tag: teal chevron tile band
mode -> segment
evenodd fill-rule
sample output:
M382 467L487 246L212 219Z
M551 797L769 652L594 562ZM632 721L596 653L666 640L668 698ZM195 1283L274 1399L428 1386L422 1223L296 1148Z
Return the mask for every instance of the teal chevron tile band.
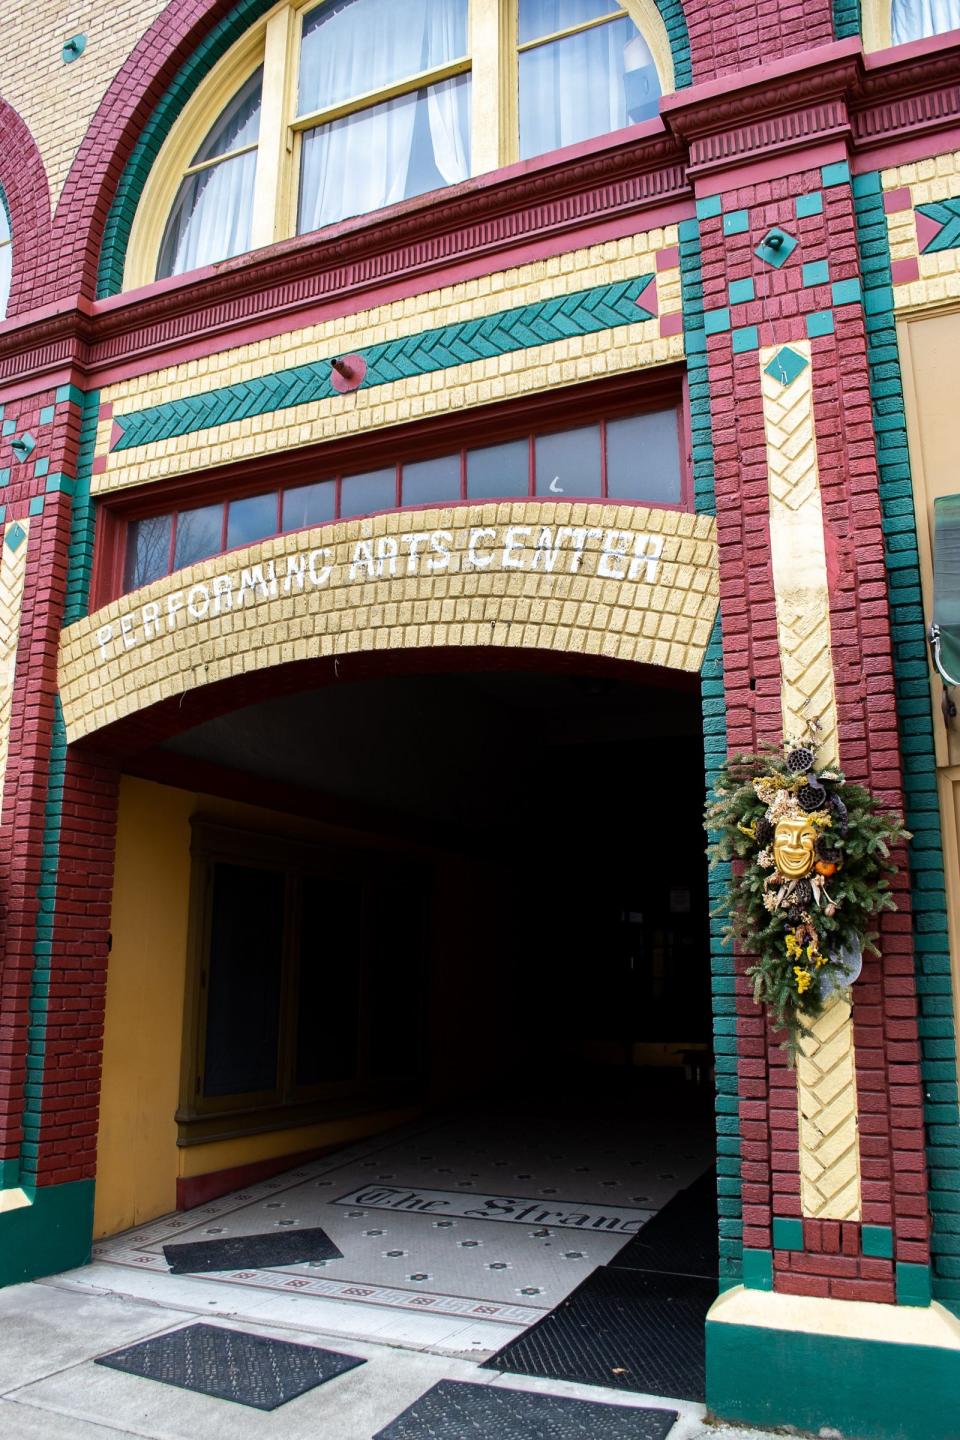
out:
M653 315L637 302L654 276L651 272L636 278L586 290L464 322L425 331L359 350L368 367L361 388L370 388L427 373L540 345L653 319ZM122 451L303 404L331 399L337 394L331 381L331 361L335 355L292 368L116 417L112 451Z
M917 214L925 217L928 223L924 231L919 237L921 241L921 253L925 254L960 247L960 197L953 197L943 201L925 203L916 206Z

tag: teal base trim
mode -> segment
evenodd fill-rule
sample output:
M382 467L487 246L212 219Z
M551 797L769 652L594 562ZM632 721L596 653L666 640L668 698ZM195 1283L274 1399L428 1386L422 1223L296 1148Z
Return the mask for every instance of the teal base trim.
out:
M94 1197L94 1181L87 1180L53 1186L42 1186L26 1191L33 1202L28 1206L0 1213L0 1287L20 1283L80 1266L89 1262L92 1248Z
M767 1249L757 1249L744 1247L742 1260L743 1282L746 1288L772 1292L774 1283L772 1251Z
M0 1161L0 1190L18 1187L20 1172L19 1157L11 1159Z
M931 1270L929 1265L907 1262L898 1262L896 1266L896 1291L898 1303L905 1306L926 1307L930 1305L932 1296L931 1289Z
M815 1434L827 1432L861 1440L930 1440L958 1433L952 1419L960 1386L960 1352L950 1349L706 1321L707 1404L711 1413L722 1421L771 1428L791 1426Z

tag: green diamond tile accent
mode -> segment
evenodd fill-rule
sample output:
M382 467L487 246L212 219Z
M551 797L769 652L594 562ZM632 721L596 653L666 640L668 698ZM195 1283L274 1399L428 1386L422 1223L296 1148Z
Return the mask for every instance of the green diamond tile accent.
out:
M804 263L802 270L802 282L804 286L813 286L829 282L829 263L825 260L817 260Z
M697 218L701 220L715 217L721 214L722 203L720 195L716 195L698 199L695 206Z
M26 461L36 446L36 442L33 436L29 432L25 432L11 443L11 448L16 459L22 463Z
M55 415L55 405L49 405L42 408L39 413L39 424L47 424L52 423Z
M5 538L5 542L8 548L14 553L26 539L26 532L18 522L14 522L8 529Z
M908 1262L898 1262L896 1266L896 1294L898 1303L906 1306L925 1307L932 1301L930 1266Z
M864 1256L874 1258L893 1258L893 1233L891 1227L885 1226L864 1224L861 1231L862 1251Z
M759 335L757 326L751 325L734 329L732 337L732 350L734 354L745 353L759 349Z
M806 328L808 338L815 338L834 333L835 326L832 310L812 312L806 316Z
M654 275L647 275L581 291L457 324L420 332L359 351L368 365L362 388L375 387L402 379L581 335L596 333L654 317L637 302ZM115 417L120 433L112 448L121 451L255 416L337 397L331 381L330 358L324 359Z
M723 235L731 236L747 232L749 228L749 213L745 208L725 213L723 220Z
M773 1289L773 1259L771 1250L743 1248L743 1282L746 1288L770 1291Z
M803 195L797 196L795 202L795 211L797 218L807 218L823 213L823 199L821 191L815 191Z
M719 334L730 329L730 317L729 308L722 307L712 311L707 311L704 315L704 330L707 335Z
M804 1247L803 1230L802 1220L798 1218L777 1217L773 1218L773 1246L775 1250L801 1251Z
M36 496L31 499L29 503L28 512L30 516L37 516L43 513L44 507L44 496Z
M774 226L766 234L754 253L760 259L776 268L780 268L789 258L798 243L795 237L779 227Z
M4 523L6 516L6 506L0 504L0 524Z
M41 478L47 474L49 470L49 457L42 457L35 462L34 469L34 477Z
M832 298L834 306L851 303L860 303L862 299L862 288L859 280L855 278L834 282L832 288Z
M0 487L4 487L9 483L11 472L9 467L3 467L0 471Z
M822 185L827 188L842 184L849 184L851 179L849 165L845 160L824 166L821 171Z
M4 438L16 432L16 421L13 419L5 419L2 424L2 428L0 428L0 433Z
M809 363L805 357L786 345L777 353L765 368L765 373L778 380L785 386L789 386Z
M735 304L749 302L755 300L755 286L752 278L748 278L730 282L728 292L730 304Z

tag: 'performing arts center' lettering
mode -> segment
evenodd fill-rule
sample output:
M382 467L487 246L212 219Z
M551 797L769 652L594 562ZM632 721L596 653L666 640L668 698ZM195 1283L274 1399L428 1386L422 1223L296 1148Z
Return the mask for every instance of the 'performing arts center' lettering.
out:
M132 649L175 629L277 598L342 583L351 584L410 576L510 570L562 574L592 573L600 579L656 582L663 545L663 535L597 527L517 525L505 527L478 526L468 530L466 547L457 549L453 532L447 530L413 531L357 540L349 559L338 565L330 547L298 550L246 567L236 567L132 609L97 629L95 639L101 661L123 649Z

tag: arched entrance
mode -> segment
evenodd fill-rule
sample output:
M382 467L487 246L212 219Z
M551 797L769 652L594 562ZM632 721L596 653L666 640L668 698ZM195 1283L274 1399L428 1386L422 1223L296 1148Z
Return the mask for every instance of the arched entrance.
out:
M470 1319L481 1351L519 1337L631 1244L631 1237L710 1168L713 1156L709 934L702 829L704 741L697 676L717 613L712 520L675 511L607 510L592 507L509 504L371 519L273 542L178 575L107 607L67 630L60 671L66 718L81 751L110 751L122 766L98 1156L97 1230L108 1258L164 1270L162 1226L195 1239L190 1208L217 1208L213 1231L278 1222L267 1212L332 1182L321 1227L340 1236L343 1259L294 1275L301 1292ZM656 1271L661 1302L692 1283L703 1295L696 1337L716 1285L716 1253L710 1278ZM609 1365L629 1388L672 1393L668 1382ZM379 1247L391 1225L404 1240Z

